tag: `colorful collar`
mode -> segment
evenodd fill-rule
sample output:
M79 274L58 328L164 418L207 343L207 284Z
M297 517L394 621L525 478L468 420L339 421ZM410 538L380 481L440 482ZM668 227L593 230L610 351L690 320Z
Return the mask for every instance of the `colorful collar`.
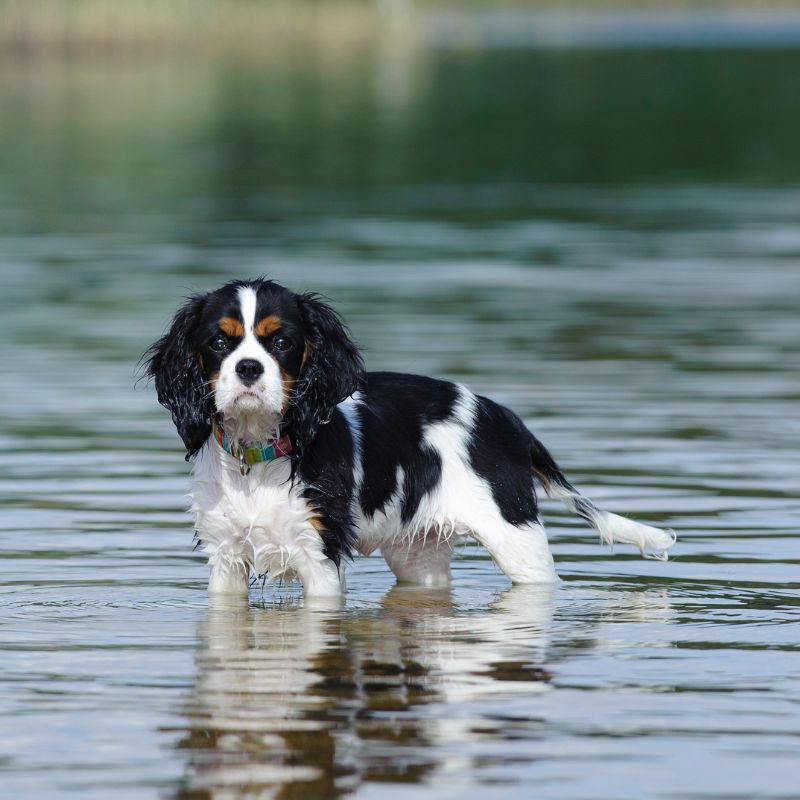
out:
M216 416L212 420L212 431L219 445L239 462L240 471L243 476L248 474L252 465L263 462L269 462L279 457L287 455L292 451L292 444L287 434L277 439L266 442L254 442L243 448L239 443L231 442L225 432Z

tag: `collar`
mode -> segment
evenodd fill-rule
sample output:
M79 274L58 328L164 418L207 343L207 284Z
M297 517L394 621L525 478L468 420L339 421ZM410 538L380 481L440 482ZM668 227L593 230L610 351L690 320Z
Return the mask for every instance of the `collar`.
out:
M277 439L264 442L254 442L243 448L239 442L234 443L227 436L216 414L212 419L212 432L219 445L239 462L240 471L243 476L248 474L252 465L257 463L268 462L289 454L292 450L291 440L288 435L284 435Z

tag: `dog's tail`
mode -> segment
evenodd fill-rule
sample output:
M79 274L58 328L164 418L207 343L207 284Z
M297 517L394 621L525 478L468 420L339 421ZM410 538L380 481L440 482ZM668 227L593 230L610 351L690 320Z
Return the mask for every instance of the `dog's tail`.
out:
M599 532L602 541L610 545L617 543L634 544L645 558L667 561L668 557L668 550L675 542L677 537L674 532L642 524L618 515L598 509L593 503L570 484L546 448L531 433L531 446L532 468L534 473L548 497L562 501L568 509L585 520Z

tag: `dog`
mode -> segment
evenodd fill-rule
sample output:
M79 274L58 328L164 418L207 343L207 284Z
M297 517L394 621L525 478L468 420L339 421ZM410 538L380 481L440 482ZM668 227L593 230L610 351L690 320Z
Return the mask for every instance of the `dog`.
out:
M246 595L253 577L300 578L306 597L339 596L345 587L344 565L357 552L367 556L378 548L398 580L431 587L448 586L453 545L467 535L482 545L514 584L554 584L558 579L538 509L535 483L597 529L604 543L633 543L645 557L665 560L675 534L600 510L570 484L545 447L510 410L460 384L417 375L366 371L361 355L341 318L318 294L298 294L269 279L232 281L213 292L191 296L176 314L169 329L145 354L145 373L154 379L159 402L169 410L193 467L191 510L200 547L208 556L210 593Z

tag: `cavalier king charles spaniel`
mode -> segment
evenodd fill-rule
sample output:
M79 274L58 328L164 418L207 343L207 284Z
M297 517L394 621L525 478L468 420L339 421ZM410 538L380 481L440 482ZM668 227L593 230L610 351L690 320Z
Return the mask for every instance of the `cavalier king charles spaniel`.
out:
M168 409L193 464L192 503L197 538L210 563L209 592L247 594L251 577L299 578L308 597L338 595L344 589L344 562L357 551L366 555L379 548L398 580L433 587L449 584L452 548L464 535L478 540L512 582L546 584L558 581L538 510L535 483L597 529L604 543L633 543L644 556L665 560L674 534L600 510L570 484L543 445L512 411L455 383L416 375L365 371L361 355L337 313L314 294L297 294L269 279L230 282L214 292L191 297L177 313L168 332L148 349L146 371L154 378L159 402Z

